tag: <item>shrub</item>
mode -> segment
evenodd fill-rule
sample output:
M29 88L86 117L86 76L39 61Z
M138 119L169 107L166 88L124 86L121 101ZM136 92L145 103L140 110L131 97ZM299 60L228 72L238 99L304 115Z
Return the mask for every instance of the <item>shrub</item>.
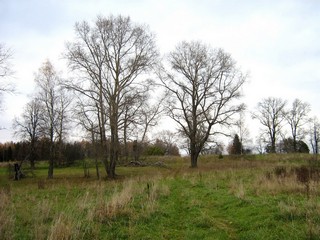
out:
M277 177L281 177L282 178L286 177L287 174L286 167L282 166L278 166L274 168L274 173Z
M302 166L298 168L297 167L295 173L296 171L297 180L302 183L307 184L310 180L310 173L309 169L305 166Z

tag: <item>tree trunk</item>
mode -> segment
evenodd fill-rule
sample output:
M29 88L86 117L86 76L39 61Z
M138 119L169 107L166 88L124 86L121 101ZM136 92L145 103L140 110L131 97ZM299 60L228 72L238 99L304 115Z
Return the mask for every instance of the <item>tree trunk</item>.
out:
M91 132L91 138L93 150L94 160L95 158L95 165L97 178L99 181L100 177L98 162L97 149L97 148L96 144L94 131L92 127Z
M53 177L54 162L54 159L52 155L51 157L52 152L51 154L51 149L50 151L50 157L49 162L48 175L48 179L52 179Z
M293 138L293 147L294 153L297 153L298 152L297 145L297 141L295 135Z
M276 153L276 136L275 134L276 130L274 129L271 135L271 147L270 152L272 153Z
M117 125L115 121L111 121L113 122L111 125L111 135L110 154L110 160L108 172L108 177L114 179L116 175L115 172L115 168L117 160L118 162L119 150L119 142L117 129Z
M191 143L190 148L191 165L190 167L193 168L197 168L197 162L199 154L199 152L196 148L195 143Z
M48 179L52 179L53 177L54 161L54 150L55 152L54 146L53 135L53 131L52 129L51 134L50 147L50 151L49 156L50 154L49 162L48 175Z
M31 170L34 170L35 168L35 159L36 157L35 144L34 140L31 140L30 147L30 164Z
M127 120L125 119L124 129L123 133L124 149L125 162L127 163L128 161L129 156L129 152L127 140Z
M105 111L104 109L102 91L100 87L99 104L99 105L97 104L98 113L98 117L100 134L100 138L103 155L102 158L102 162L106 172L108 175L108 156L109 154L108 149L108 145L106 136L105 121Z
M191 168L197 168L198 166L197 167L198 154L194 153L195 154L191 154Z

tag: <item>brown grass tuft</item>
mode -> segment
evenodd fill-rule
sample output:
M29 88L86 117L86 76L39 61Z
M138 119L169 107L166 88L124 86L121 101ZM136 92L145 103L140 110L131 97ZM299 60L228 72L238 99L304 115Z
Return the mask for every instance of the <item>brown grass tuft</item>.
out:
M45 189L45 180L43 179L39 179L37 183L38 187L38 189Z
M51 240L66 240L71 239L74 234L73 233L73 224L71 220L66 216L64 214L60 214L56 219L54 219L49 235L48 239Z
M147 182L146 185L147 200L144 205L145 213L146 215L153 213L157 208L157 201L160 196L167 196L170 194L170 190L168 186L163 183L160 182L160 180L154 180L156 181Z
M236 196L238 198L244 200L246 195L246 191L242 180L238 181L240 180L233 179L235 180L230 181L229 188L230 186L230 192Z
M118 216L119 215L128 213L130 210L128 206L135 196L136 190L132 180L127 181L123 182L123 187L121 191L117 191L117 189L115 189L115 191L111 197L109 201L106 201L103 196L100 196L99 202L98 202L94 212L95 217L99 220L99 221L104 222Z

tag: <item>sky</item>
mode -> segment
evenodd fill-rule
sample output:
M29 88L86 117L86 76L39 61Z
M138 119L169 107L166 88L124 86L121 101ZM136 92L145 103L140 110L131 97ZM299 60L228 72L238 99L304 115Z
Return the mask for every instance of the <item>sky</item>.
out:
M76 22L86 21L93 23L98 15L104 16L119 15L130 16L133 22L148 25L150 29L156 36L156 40L160 53L164 55L173 50L179 42L198 40L215 48L221 48L230 53L241 70L248 73L249 77L243 89L244 96L242 100L248 107L248 112L253 111L258 102L267 97L279 97L285 100L290 104L296 97L310 104L312 111L311 115L320 117L320 101L318 101L318 94L320 87L320 1L316 0L200 0L97 0L0 0L0 41L12 50L13 54L11 63L15 72L12 78L16 86L17 93L13 95L5 95L3 99L5 109L1 112L0 125L4 129L0 131L0 142L15 140L12 135L12 119L21 115L23 108L32 94L35 86L34 79L35 74L45 60L49 59L62 74L69 75L65 60L61 58L67 41L71 41L75 38L74 26ZM249 131L256 132L259 127L257 122L251 122L250 114L247 115Z

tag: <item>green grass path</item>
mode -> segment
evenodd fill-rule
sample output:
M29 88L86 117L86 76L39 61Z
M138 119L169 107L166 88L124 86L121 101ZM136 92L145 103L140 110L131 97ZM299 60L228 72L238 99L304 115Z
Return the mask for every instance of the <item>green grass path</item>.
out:
M177 178L173 180L167 180L166 182L170 187L170 194L159 199L159 206L155 212L148 218L140 218L136 221L131 223L131 233L125 237L132 239L304 239L305 237L303 233L296 223L292 223L282 218L279 214L278 204L279 199L269 198L267 200L263 197L249 196L245 199L239 199L229 192L228 188L222 182L220 187L216 188L211 188L201 181L191 183L188 179Z

